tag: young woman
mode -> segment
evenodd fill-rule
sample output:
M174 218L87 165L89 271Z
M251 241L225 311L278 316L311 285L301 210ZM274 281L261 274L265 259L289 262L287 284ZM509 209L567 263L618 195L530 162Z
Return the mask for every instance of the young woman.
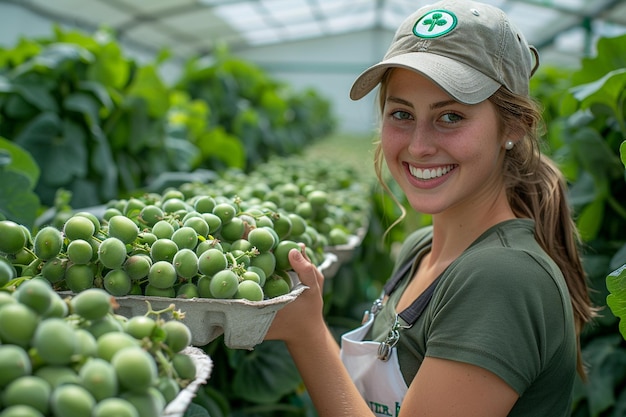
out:
M351 97L358 100L379 85L381 132L375 167L380 180L384 162L415 211L432 214L432 225L410 235L403 244L393 276L361 326L343 336L340 348L326 327L322 313L322 275L299 251L290 252L291 264L308 290L278 313L266 338L285 340L320 416L501 417L505 416L556 417L569 416L576 370L583 375L578 336L584 324L594 316L578 251L578 239L565 196L565 184L557 167L539 152L540 111L529 96L528 83L538 64L538 55L500 9L468 0L445 0L419 9L401 24L384 59L361 74L352 87Z

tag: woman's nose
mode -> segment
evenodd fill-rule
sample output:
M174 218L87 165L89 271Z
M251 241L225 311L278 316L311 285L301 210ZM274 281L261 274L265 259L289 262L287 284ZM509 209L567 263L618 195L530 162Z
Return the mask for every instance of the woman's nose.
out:
M408 148L410 154L414 156L432 155L436 150L436 145L434 132L427 126L423 123L416 123L415 127L411 133Z

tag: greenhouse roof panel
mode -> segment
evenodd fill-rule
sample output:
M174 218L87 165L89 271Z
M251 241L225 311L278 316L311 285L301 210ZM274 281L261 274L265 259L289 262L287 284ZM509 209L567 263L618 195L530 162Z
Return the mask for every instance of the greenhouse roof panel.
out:
M232 51L254 47L330 36L371 29L393 31L416 6L427 4L429 0L169 0L0 0L23 7L52 20L95 30L102 25L112 27L118 35L149 51L155 52L166 47L171 49L176 56L183 58L209 52L219 43L226 43ZM580 55L584 46L593 42L581 40L581 36L595 38L602 35L611 36L626 33L626 0L483 0L504 9L526 35L530 43L540 48L562 49L562 53Z

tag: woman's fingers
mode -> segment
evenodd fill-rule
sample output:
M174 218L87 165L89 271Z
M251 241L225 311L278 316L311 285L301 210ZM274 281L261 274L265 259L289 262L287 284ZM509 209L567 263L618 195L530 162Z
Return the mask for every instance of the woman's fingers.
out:
M318 269L308 258L304 249L300 251L293 249L288 254L290 263L293 269L298 275L303 284L310 287L322 285L323 276Z

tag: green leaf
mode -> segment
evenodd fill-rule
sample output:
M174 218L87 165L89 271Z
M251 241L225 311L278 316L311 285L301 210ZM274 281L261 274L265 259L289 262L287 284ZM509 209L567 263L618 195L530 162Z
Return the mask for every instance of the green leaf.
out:
M169 108L169 92L167 87L164 83L159 74L156 67L151 66L144 66L139 68L131 85L128 91L129 95L143 98L147 103L150 116L157 118L165 117Z
M40 172L39 167L30 154L22 148L12 142L0 137L0 150L6 150L10 156L10 164L4 165L5 169L21 173L28 179L29 183L28 189L32 190L35 186L39 178Z
M41 205L38 197L32 190L29 177L20 172L3 170L0 170L0 213L9 219L15 222L31 228L36 218L37 211Z
M191 403L188 407L183 416L184 417L213 417L207 410L197 404Z
M620 145L619 151L620 153L620 159L623 165L626 167L626 141L623 141Z
M577 219L576 224L583 241L591 241L597 236L604 219L604 212L605 200L596 200L584 207Z
M77 112L83 116L86 123L92 128L97 125L99 125L100 119L99 112L100 106L97 100L92 96L85 93L77 92L68 95L64 100L63 105L66 110Z
M41 111L58 112L58 106L56 101L50 90L51 90L50 86L38 79L32 80L17 79L13 83L13 89L18 94L27 102Z
M588 343L583 352L584 361L588 364L590 370L588 377L587 389L590 414L591 417L599 417L605 411L613 406L616 400L614 392L614 389L623 378L626 353L620 346L621 336L611 334L611 335L594 338L591 342Z
M75 177L85 177L87 170L87 160L85 134L81 127L68 120L61 121L56 113L43 113L31 121L18 136L14 141L19 145L30 152L41 168L41 178L45 184L55 187L66 185Z
M619 100L626 86L626 68L621 68L610 72L596 81L572 88L572 93L576 99L581 102L581 108L588 108L595 103L601 103L606 106L610 107L615 117L624 118L620 113Z
M626 264L609 274L606 278L606 283L607 289L610 293L607 297L607 304L614 315L620 319L619 328L621 334L626 340Z
M203 160L214 158L224 162L226 166L238 168L244 168L246 160L244 146L236 137L229 134L221 127L217 127L203 135L198 142L202 155Z
M278 402L284 395L295 390L302 382L298 371L290 357L284 343L275 341L261 343L252 351L245 351L234 374L232 386L238 397L261 404L269 404Z

